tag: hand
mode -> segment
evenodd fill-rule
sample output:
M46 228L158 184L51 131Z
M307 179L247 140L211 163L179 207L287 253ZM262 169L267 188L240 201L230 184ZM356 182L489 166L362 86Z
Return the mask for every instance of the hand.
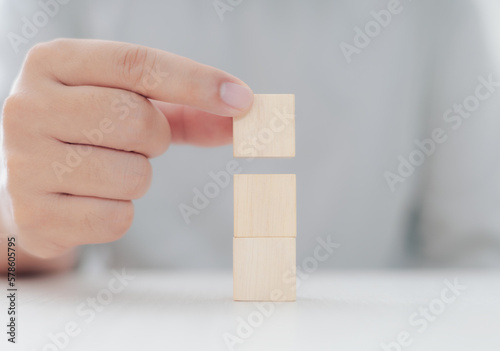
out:
M251 106L253 99L252 91L240 80L222 71L167 52L124 43L87 40L61 39L35 46L28 54L24 66L11 94L4 103L2 126L3 135L0 165L0 205L7 208L5 224L11 234L17 234L19 245L28 253L43 258L57 257L77 245L109 242L120 238L130 227L134 214L132 200L144 195L151 182L151 166L148 159L159 155L166 151L171 141L213 146L230 142L232 134L231 116L243 113Z

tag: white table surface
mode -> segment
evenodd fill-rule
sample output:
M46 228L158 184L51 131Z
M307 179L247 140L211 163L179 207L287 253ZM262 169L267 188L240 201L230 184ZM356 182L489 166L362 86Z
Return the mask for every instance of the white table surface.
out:
M500 272L427 271L365 272L354 271L332 272L316 272L300 284L297 291L297 302L273 304L274 312L269 316L263 316L254 303L232 302L232 272L209 272L128 271L134 277L121 293L114 294L111 301L88 322L89 315L80 316L77 312L77 306L105 290L113 277L111 272L98 275L75 273L42 277L18 279L19 297L18 343L13 347L7 345L5 333L0 342L0 350L55 350L48 335L63 331L68 322L74 322L80 330L79 335L69 338L69 344L63 350L229 350L224 341L224 335L241 336L242 343L235 346L234 350L383 350L381 343L395 340L400 332L407 331L413 340L411 345L400 350L492 350L500 351ZM409 323L409 317L438 297L446 286L444 279L466 285L466 290L453 302L445 305L445 310L422 332ZM249 336L236 333L241 320L247 320L253 315L255 327ZM2 308L2 325L6 320L6 309Z

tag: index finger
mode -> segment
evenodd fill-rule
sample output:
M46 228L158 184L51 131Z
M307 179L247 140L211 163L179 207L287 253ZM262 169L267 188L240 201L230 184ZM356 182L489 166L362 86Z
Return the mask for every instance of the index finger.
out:
M191 106L220 116L232 116L241 114L249 109L253 101L253 93L244 82L223 71L168 52L139 45L109 41L70 39L60 39L39 45L33 49L27 60L31 59L42 65L42 72L65 85L74 86L88 85L117 88L132 91L155 100Z

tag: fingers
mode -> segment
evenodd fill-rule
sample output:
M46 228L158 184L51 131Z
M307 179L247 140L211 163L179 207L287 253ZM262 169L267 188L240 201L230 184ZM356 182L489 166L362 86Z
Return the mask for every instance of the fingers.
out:
M119 151L100 147L66 144L53 140L39 140L36 144L28 145L20 144L11 148L7 157L8 169L8 188L11 196L27 193L38 194L63 193L75 195L121 200L130 200L139 198L146 193L150 185L152 177L152 171L150 162L145 156L136 153ZM19 203L24 207L31 206L28 200L25 204Z
M22 247L28 252L38 257L47 258L55 257L76 246L94 243L105 243L114 241L122 237L131 226L134 214L134 209L131 201L124 201L83 197L61 194L51 194L42 198L30 198L31 205L19 217L17 222Z
M171 139L173 143L190 144L200 146L218 146L228 144L232 142L232 119L215 115L190 107L156 101L152 101L155 106L161 111L168 121L171 131Z
M42 73L66 85L75 86L87 85L109 87L132 91L156 100L195 107L204 111L223 116L239 115L249 109L253 101L253 95L250 89L241 81L228 73L174 54L133 44L92 40L73 40L62 39L42 44L32 49L26 60L27 74L37 74ZM28 66L38 66L41 62L44 67L30 70Z
M80 196L85 196L121 200L129 200L141 198L147 191L150 185L152 177L152 169L149 160L143 155L131 152L126 152L98 147L67 144L64 148L58 148L54 150L53 161L48 165L45 188L47 192L56 193L63 193Z
M134 93L122 90L109 88L83 86L73 87L66 87L51 83L53 91L52 97L60 103L45 103L50 109L40 110L44 115L37 117L38 128L42 133L68 143L103 146L103 147L139 153L149 157L154 157L166 152L171 140L169 124L164 115L147 99Z

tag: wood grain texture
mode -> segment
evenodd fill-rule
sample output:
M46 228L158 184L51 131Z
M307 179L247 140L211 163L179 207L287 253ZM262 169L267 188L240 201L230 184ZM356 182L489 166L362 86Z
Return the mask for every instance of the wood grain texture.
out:
M255 94L253 106L247 114L239 116L233 117L233 153L234 157L295 157L295 96L292 94Z
M296 238L233 238L233 297L235 301L296 301Z
M296 178L295 174L238 174L234 176L234 237L296 237Z

